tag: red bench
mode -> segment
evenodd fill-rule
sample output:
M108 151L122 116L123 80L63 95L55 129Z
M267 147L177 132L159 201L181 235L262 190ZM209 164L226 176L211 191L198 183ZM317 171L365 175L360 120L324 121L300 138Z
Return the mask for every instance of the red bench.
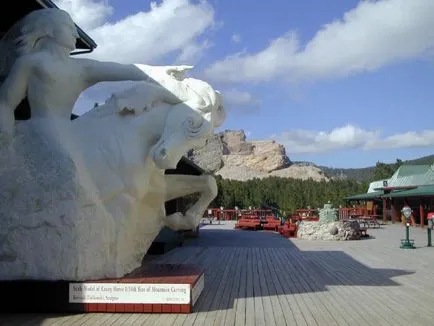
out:
M269 230L276 231L277 233L279 226L281 226L281 222L280 220L273 217L267 217L266 219L266 223L263 224L262 227L265 230Z
M284 229L283 227L282 235L286 238L296 238L297 236L297 232L298 228L297 225L293 224L289 225L285 225Z
M259 230L261 227L261 223L259 217L255 216L242 216L238 221L235 226L235 228L244 229L250 229Z
M278 227L278 232L283 236L287 238L295 238L297 237L297 233L298 227L296 224L287 222L282 226Z
M316 221L314 222L319 221L319 217L317 216L305 216L293 215L289 217L288 220L299 221Z

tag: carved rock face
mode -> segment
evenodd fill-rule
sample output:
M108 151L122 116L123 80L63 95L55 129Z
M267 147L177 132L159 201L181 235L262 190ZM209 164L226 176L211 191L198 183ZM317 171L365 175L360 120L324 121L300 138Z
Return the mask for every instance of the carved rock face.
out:
M231 130L227 130L209 138L205 146L199 149L188 152L188 157L207 172L211 172L222 176L223 178L243 181L255 178L261 178L272 176L287 178L303 179L304 180L311 179L319 181L328 179L322 172L320 168L304 164L292 163L286 154L284 146L271 140L263 141L250 141L246 140L246 133L242 130L235 131Z

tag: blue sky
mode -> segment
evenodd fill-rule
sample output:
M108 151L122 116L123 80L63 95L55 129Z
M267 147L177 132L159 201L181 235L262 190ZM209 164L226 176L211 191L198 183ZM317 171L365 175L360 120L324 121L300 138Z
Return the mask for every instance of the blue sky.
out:
M434 136L433 120L434 94L431 90L434 80L433 52L434 44L434 0L393 0L371 1L339 0L330 1L310 0L297 1L277 0L264 1L241 0L166 0L162 1L126 0L97 1L85 0L56 1L59 6L68 10L76 21L98 44L98 48L89 56L102 60L160 65L193 64L195 68L192 74L208 81L224 95L228 114L222 129L244 129L251 140L272 138L285 146L290 160L304 160L335 167L361 167L375 164L377 160L389 162L397 158L406 159L433 154ZM84 93L75 107L77 114L86 111L94 102L103 101L117 88L126 87L124 83L98 86Z

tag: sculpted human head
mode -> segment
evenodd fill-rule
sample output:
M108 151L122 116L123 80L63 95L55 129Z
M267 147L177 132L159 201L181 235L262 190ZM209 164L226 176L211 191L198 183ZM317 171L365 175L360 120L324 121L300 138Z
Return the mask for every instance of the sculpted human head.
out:
M33 11L24 17L19 23L20 34L15 41L18 46L18 52L21 54L25 54L39 49L43 44L50 43L54 43L72 52L75 48L76 41L79 36L75 25L69 14L65 11L54 8L46 8Z

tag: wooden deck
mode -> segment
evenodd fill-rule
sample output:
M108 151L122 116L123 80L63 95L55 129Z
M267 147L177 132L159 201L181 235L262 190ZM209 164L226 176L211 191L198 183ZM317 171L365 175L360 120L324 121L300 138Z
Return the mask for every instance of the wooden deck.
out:
M233 230L233 225L226 221L226 225L212 225L204 227L201 231L200 237L158 259L162 262L198 264L207 268L204 291L195 308L196 312L188 315L114 314L88 314L55 316L51 315L0 315L0 325L120 325L274 325L377 325L434 325L434 248L426 248L426 230L412 229L411 236L419 248L415 250L399 250L400 240L404 234L402 226L390 225L378 230L369 230L375 239L347 242L325 242L285 239L276 233Z

